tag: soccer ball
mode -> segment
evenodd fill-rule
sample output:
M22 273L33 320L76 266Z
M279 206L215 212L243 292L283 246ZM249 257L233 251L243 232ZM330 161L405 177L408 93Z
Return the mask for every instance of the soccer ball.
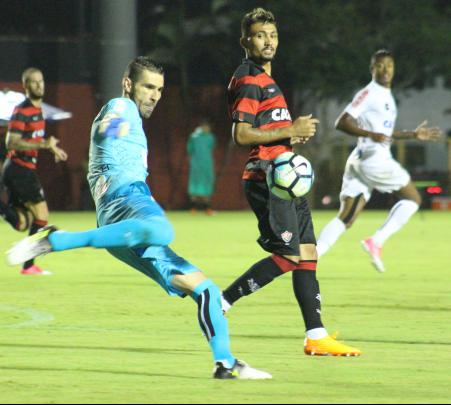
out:
M269 188L273 194L282 199L289 200L306 195L310 190L314 181L314 173L310 162L302 156L291 152L284 152L271 162L267 173L266 180Z

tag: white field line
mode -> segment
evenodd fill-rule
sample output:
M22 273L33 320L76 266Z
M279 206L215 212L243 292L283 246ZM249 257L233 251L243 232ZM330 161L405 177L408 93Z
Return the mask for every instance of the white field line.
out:
M25 315L29 318L28 320L10 324L0 324L0 329L15 329L31 327L35 327L42 324L52 322L55 318L52 314L35 310L31 308L23 308L7 305L0 305L0 313L3 312L14 313L18 314Z

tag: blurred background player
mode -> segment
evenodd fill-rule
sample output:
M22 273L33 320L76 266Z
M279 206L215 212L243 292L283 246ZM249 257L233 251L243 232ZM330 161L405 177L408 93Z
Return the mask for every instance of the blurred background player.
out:
M184 297L187 293L197 302L199 324L210 345L215 363L213 377L219 379L271 379L271 374L257 370L238 360L231 354L227 321L222 312L219 288L197 268L173 252L168 246L174 238L173 230L162 209L152 196L146 183L148 155L147 141L141 121L150 117L161 97L164 85L164 72L162 67L147 57L139 57L129 63L122 80L122 97L110 100L101 110L95 119L91 131L91 141L88 179L96 205L98 229L76 233L57 231L50 227L14 246L9 255L9 262L13 263L53 251L60 251L84 247L106 248L112 255L156 281L169 295Z
M393 139L415 139L423 141L436 140L440 138L442 132L437 128L428 128L425 121L412 131L402 131L394 130L397 114L397 108L391 89L395 68L394 56L387 50L378 50L372 56L370 66L372 81L357 93L336 121L336 128L351 136L358 137L358 143L348 159L343 179L342 189L340 194L341 206L338 216L325 226L319 238L317 247L320 258L332 247L345 230L350 228L369 200L374 189L384 193L394 193L400 200L392 208L387 219L373 236L362 241L362 246L371 258L372 263L379 272L386 271L381 256L382 246L388 238L404 226L421 205L421 197L406 170L393 158L390 148Z
M27 68L22 75L22 82L26 95L26 99L14 109L8 127L6 138L7 158L4 163L2 180L10 199L7 204L0 200L0 215L15 229L19 231L29 230L29 234L33 235L41 228L47 225L49 213L43 190L36 173L36 169L39 150L46 149L54 154L56 162L68 160L66 152L57 146L59 141L52 136L47 137L45 133L45 122L42 112L42 102L45 91L44 77L41 71L35 68ZM23 263L22 275L39 275L50 274L41 269L31 260Z
M0 121L0 205L2 200L4 203L6 200L6 194L4 188L2 177L3 167L6 157L7 153L6 146L6 137L7 127L4 127ZM1 212L0 210L0 215L2 215Z
M203 120L200 124L189 137L187 145L187 151L190 163L189 176L188 192L191 204L191 210L193 213L199 210L205 211L209 216L214 213L211 207L211 198L214 192L215 178L214 158L213 153L215 146L215 137L211 130L210 124L207 120Z
M292 151L292 145L306 142L315 134L318 121L310 116L300 117L292 121L284 96L272 77L271 64L278 46L278 30L273 13L258 7L245 15L241 25L242 34L240 42L246 53L246 58L235 72L229 86L229 108L233 122L232 135L238 145L251 147L251 151L243 176L246 197L257 218L261 236L258 241L262 248L273 255L258 262L223 291L223 307L226 312L237 300L258 290L283 274L291 272L294 292L302 313L306 329L304 353L314 355L333 355L356 356L362 354L359 350L338 342L329 335L323 325L321 318L321 301L319 285L316 277L317 261L316 242L310 210L306 198L298 198L290 201L282 200L269 191L266 181L266 170L270 162L283 152Z

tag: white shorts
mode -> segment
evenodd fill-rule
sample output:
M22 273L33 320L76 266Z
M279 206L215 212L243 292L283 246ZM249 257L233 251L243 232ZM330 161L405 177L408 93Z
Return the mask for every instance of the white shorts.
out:
M359 156L358 150L354 150L348 159L345 170L342 187L340 195L341 202L347 197L356 197L361 194L367 202L370 198L374 188L383 193L391 193L399 190L407 185L411 179L409 173L390 155L385 155L375 154L367 158L362 160Z

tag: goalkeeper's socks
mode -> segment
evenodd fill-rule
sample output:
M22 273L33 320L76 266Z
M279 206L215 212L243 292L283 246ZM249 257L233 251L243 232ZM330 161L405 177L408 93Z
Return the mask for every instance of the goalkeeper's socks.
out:
M197 286L193 292L193 299L198 303L198 316L199 324L203 332L207 339L213 354L214 361L223 363L225 367L232 368L236 361L230 350L230 341L227 321L223 314L221 304L221 296L219 288L210 280L206 280Z
M274 260L273 257L268 257L254 264L250 269L231 284L228 288L223 291L223 298L231 305L232 305L243 296L249 295L273 281L277 277L285 273Z
M85 247L104 248L121 248L156 245L161 246L169 245L173 239L174 235L172 227L165 217L156 217L149 221L145 221L133 219L122 221L114 224L103 226L97 229L84 232L74 232L58 231L54 232L49 235L49 241L53 251L60 251Z
M17 229L19 225L19 216L15 209L6 204L0 200L0 216L7 222L15 229Z

